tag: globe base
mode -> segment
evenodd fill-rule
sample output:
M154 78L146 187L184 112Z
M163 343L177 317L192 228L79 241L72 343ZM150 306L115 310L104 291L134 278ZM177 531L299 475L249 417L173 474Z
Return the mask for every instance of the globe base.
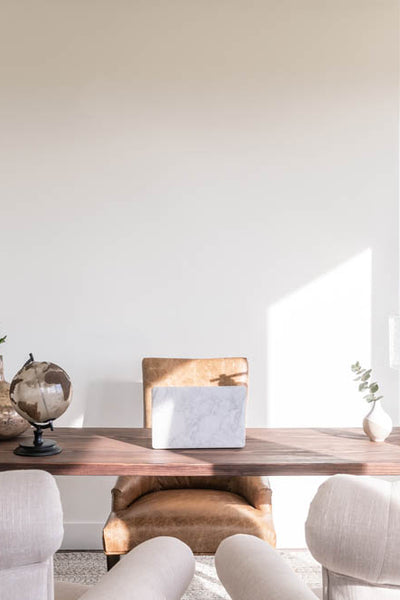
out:
M56 440L46 439L39 445L35 445L33 441L29 443L28 442L20 443L18 447L14 449L14 454L21 456L32 456L36 457L41 456L48 456L58 454L63 450L57 445Z

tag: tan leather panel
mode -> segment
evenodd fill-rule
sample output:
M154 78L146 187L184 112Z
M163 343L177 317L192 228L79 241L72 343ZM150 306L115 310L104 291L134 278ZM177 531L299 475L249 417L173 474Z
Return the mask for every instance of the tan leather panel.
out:
M119 476L112 490L112 511L118 511L128 507L133 502L141 496L145 494L159 489L157 480L158 478L154 476L142 476Z
M248 533L263 539L275 546L275 534L270 510L257 509L249 505L244 498L230 492L207 489L174 489L160 491L144 495L126 509L111 514L103 532L104 549L107 554L123 554L147 539L161 535L174 536L188 544L195 553L202 554L214 553L222 540L235 533Z
M209 477L205 476L165 476L161 477L151 476L120 476L117 481L112 491L112 510L116 512L129 506L133 502L146 493L170 489L211 489L231 492L239 495L246 499L249 504L256 508L267 507L271 506L271 491L268 481L258 476L236 476L232 477L220 476Z
M220 358L198 359L160 358L144 358L142 362L144 400L144 427L151 427L152 388L156 386L225 386L248 385L248 363L246 358Z

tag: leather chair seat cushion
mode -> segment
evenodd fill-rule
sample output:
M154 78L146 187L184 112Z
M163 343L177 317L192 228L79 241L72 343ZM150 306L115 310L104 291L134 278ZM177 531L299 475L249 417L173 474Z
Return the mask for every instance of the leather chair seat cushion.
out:
M238 531L256 536L269 541L274 533L273 529L272 518L249 504L244 498L231 492L207 489L172 489L145 494L127 508L111 515L103 531L105 552L109 554L124 554L137 545L152 537L163 535L175 537L186 543L197 554L213 554L222 540Z

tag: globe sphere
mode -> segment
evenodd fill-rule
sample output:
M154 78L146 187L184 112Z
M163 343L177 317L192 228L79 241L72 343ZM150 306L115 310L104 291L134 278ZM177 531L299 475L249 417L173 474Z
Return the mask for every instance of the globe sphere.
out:
M63 369L54 363L33 361L21 368L12 380L10 388L10 397L15 409L21 416L32 424L42 425L61 416L67 410L72 398L72 385L69 377Z

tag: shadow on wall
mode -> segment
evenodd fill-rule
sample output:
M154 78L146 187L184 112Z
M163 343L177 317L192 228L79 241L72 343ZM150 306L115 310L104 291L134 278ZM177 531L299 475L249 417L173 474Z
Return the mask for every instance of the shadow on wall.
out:
M88 390L82 425L84 427L142 427L143 423L143 413L142 382L118 381L105 381L95 381L90 384Z

